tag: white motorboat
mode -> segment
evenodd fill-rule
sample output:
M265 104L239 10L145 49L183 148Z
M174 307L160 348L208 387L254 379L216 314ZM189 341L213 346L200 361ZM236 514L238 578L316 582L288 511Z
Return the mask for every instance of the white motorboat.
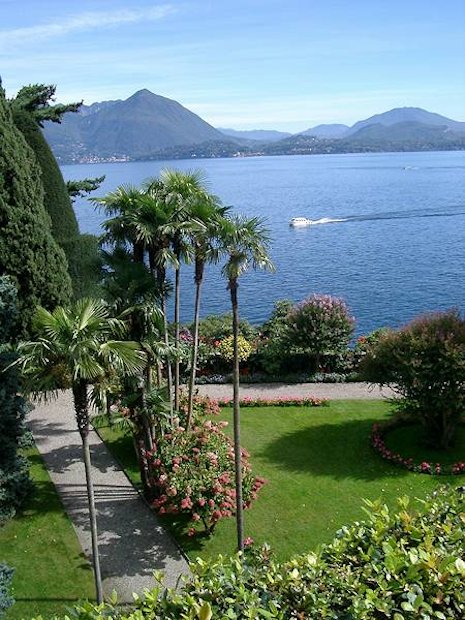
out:
M289 221L289 225L292 227L303 227L311 225L313 222L312 220L304 217L294 217Z

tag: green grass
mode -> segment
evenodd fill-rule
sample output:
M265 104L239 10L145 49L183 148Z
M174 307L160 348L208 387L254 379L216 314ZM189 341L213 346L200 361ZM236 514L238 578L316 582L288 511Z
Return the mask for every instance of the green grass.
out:
M61 614L77 600L95 597L93 576L90 566L83 554L78 542L77 537L45 468L41 458L36 450L30 450L27 455L31 464L31 475L36 485L36 492L26 503L22 512L0 529L0 559L15 569L13 584L16 603L8 612L7 619L30 618L34 615L42 614L46 619L54 614Z
M257 543L269 542L280 558L285 559L296 553L304 552L332 539L338 528L347 523L364 517L362 505L363 497L372 500L380 498L390 506L395 506L396 498L405 494L423 498L440 483L437 478L400 469L382 460L370 447L369 438L372 423L386 418L389 406L383 401L333 401L328 407L314 408L284 407L243 408L241 412L242 445L249 450L254 473L267 479L268 483L261 489L258 500L245 513L246 536L252 536ZM235 545L235 524L233 519L223 519L210 539L191 539L187 537L185 523L165 520L190 558L214 556L219 553L233 553ZM139 478L130 440L106 428L103 433L111 449L127 469L133 481ZM440 482L459 483L459 479L441 477ZM231 410L224 410L222 416L231 422Z
M439 463L447 466L452 465L457 462L465 460L465 425L462 424L457 430L454 443L448 451L442 451L429 446L424 436L425 434L423 428L419 425L409 425L396 428L388 432L385 437L385 444L389 449L398 453L407 458L412 458L416 464L425 461L435 464Z

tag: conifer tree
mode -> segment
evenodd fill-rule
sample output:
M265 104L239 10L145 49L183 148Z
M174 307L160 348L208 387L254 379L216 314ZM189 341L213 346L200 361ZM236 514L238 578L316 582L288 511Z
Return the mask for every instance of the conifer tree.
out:
M67 262L64 252L54 240L51 233L51 222L44 206L44 194L41 178L41 173L34 154L21 133L15 126L2 88L0 88L0 275L9 275L15 278L18 289L19 320L15 327L15 331L24 335L28 333L31 318L37 304L51 309L57 305L65 304L70 300L71 284L67 269Z

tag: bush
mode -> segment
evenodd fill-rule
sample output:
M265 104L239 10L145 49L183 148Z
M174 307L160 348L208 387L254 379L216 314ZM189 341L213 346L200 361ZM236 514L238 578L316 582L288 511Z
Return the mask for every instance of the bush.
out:
M20 380L18 367L10 367L17 357L9 343L12 328L16 320L17 308L17 299L16 290L11 281L8 277L0 277L0 439L1 443L0 456L0 525L13 516L25 498L32 491L32 484L29 477L27 460L19 454L20 442L25 433L24 421L27 409L25 401L20 394Z
M223 359L227 362L232 362L234 358L234 340L232 335L223 339L218 345L218 352L222 359ZM248 360L253 351L253 345L241 335L238 336L238 355L240 363Z
M321 369L322 363L325 358L329 360L345 353L354 329L354 320L350 315L345 302L341 299L327 295L319 295L315 294L294 306L287 315L287 322L286 337L289 349L296 352L302 352L313 358L316 371Z
M396 405L396 409L411 418L420 420L425 430L426 438L429 444L440 449L447 449L453 440L457 426L465 412L465 322L455 309L445 312L427 315L417 319L398 331L390 331L383 335L370 348L362 363L362 371L366 380L390 386L400 394L401 398Z
M235 514L235 501L236 495L235 484L234 451L232 442L221 430L228 422L212 422L210 415L220 412L216 402L204 397L196 396L195 401L195 422L192 430L187 431L180 425L157 439L153 451L148 456L151 475L150 485L155 497L153 505L159 514L186 515L193 523L188 533L192 536L200 532L195 527L200 521L204 527L204 532L210 534L220 519ZM242 450L243 495L244 507L248 507L264 481L252 476L247 452ZM185 408L184 398L181 402L181 408Z
M465 570L463 542L465 534L463 489L456 490L443 488L413 510L407 498L399 500L398 511L392 512L380 502L366 502L367 520L341 529L331 543L323 546L319 552L299 556L284 563L275 562L268 548L250 549L239 555L207 561L198 559L191 567L191 573L181 590L164 590L162 585L135 601L135 611L124 612L110 605L101 606L99 610L89 604L76 609L76 619L116 618L161 620L227 618L259 618L325 620L445 620L465 618L465 592L463 585Z
M11 594L11 587L14 570L9 567L5 564L0 564L0 618L3 618L7 610L14 604L14 600Z

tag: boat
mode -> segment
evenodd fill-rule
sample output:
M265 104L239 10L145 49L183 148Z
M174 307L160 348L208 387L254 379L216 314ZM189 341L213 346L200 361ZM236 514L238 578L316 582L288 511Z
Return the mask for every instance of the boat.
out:
M304 217L294 217L289 221L289 225L292 227L302 227L311 225L313 222L312 220Z

